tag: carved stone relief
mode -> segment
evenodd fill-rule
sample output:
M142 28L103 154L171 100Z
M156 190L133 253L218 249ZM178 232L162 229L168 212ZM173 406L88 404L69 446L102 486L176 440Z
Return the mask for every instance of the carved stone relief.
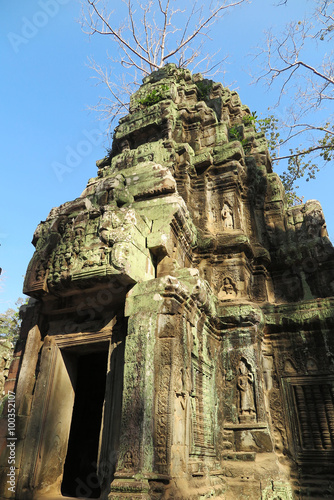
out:
M232 209L230 205L226 202L223 206L221 213L222 220L223 222L223 227L226 229L233 229L234 227L234 218Z
M226 276L223 280L222 285L219 291L218 295L218 299L222 300L233 299L237 296L237 288L235 282L228 276Z
M254 374L253 374L250 366L244 358L241 359L239 364L238 371L237 385L239 393L239 422L250 422L256 420L256 408L254 400Z
M213 387L212 368L204 363L192 358L192 387L191 398L192 420L192 454L209 455L214 454L214 416Z

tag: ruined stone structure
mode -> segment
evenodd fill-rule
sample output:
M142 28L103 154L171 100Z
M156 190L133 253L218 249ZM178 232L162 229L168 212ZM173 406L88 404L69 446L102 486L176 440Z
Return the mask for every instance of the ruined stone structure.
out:
M147 77L131 99L130 110L115 130L111 154L97 163L99 176L90 180L81 196L52 210L47 219L38 226L33 239L36 250L26 274L24 292L34 298L25 313L21 336L6 386L16 392L16 431L15 494L8 491L6 440L2 449L1 489L3 497L24 500L73 498L191 500L209 498L232 500L278 500L334 498L334 251L327 234L320 204L315 201L287 209L282 184L272 169L265 138L254 130L249 109L241 104L238 94L171 64ZM6 437L6 413L3 418L2 436Z

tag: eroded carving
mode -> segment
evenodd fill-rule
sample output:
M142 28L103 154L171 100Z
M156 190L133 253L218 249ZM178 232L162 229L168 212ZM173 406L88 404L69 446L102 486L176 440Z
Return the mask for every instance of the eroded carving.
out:
M233 212L231 206L226 202L225 202L221 212L221 214L223 222L223 227L226 229L233 229L234 227L234 221Z
M223 280L223 282L218 294L218 299L222 300L231 299L235 298L237 295L237 288L234 281L228 276L226 276Z
M256 420L256 410L254 398L254 376L251 370L250 366L244 358L239 362L238 372L237 385L239 392L239 418L240 422L250 422Z

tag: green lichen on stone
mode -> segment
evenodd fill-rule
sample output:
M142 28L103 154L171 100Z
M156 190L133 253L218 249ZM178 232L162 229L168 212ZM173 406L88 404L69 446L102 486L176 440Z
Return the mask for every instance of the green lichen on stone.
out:
M204 101L208 99L213 85L213 82L210 80L200 80L196 82L196 83L198 94L198 96L199 100L203 100Z
M139 99L139 101L138 101L141 105L146 106L148 107L158 103L159 102L164 99L165 99L165 94L168 89L168 87L166 84L162 84L158 89L154 89L148 94L147 94L145 98Z

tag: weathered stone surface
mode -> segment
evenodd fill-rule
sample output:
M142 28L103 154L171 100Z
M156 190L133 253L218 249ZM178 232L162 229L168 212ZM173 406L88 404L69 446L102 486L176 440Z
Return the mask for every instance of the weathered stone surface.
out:
M98 176L90 180L81 196L52 210L34 233L35 253L28 267L23 291L36 299L23 323L21 341L23 351L17 354L17 447L15 495L6 486L6 427L0 428L4 441L0 477L5 498L24 500L70 498L192 500L203 498L265 500L316 498L333 498L334 432L334 253L318 201L287 209L282 183L272 169L265 138L249 124L250 110L241 104L238 94L171 64L145 78L143 85L131 98L130 113L119 121L110 155L97 162Z

